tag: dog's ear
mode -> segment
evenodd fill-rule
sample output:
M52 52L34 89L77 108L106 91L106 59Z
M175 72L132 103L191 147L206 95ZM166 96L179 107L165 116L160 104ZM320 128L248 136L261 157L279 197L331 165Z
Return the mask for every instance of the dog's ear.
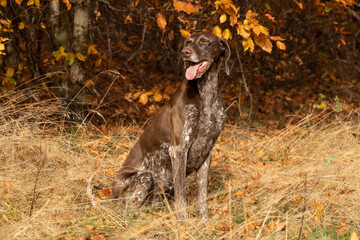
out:
M220 42L221 48L224 52L225 69L226 74L229 75L230 73L230 71L228 61L230 57L231 53L230 47L226 39L224 38L220 38Z

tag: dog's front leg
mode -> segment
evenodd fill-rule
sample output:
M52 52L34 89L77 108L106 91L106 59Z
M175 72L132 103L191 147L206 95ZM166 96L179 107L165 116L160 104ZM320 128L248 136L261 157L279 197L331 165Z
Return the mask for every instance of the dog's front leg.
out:
M171 151L172 164L173 178L174 189L175 205L175 210L177 218L181 221L186 219L187 218L186 211L186 190L185 185L186 171L187 155L186 151L184 151L182 146L176 146L178 147L174 147Z
M202 221L204 222L208 219L207 202L208 179L208 176L211 158L211 150L210 152L202 166L198 169L197 174L198 195L198 208L200 213L202 217Z
M169 150L170 155L172 164L172 170L175 199L175 207L176 213L178 220L184 220L187 218L186 211L186 207L187 203L186 198L186 192L185 183L187 163L189 149L194 140L196 134L197 124L199 116L199 111L195 106L191 105L186 105L185 109L183 126L180 126L181 119L180 114L174 116L172 120L173 122L175 136L172 142L172 145Z

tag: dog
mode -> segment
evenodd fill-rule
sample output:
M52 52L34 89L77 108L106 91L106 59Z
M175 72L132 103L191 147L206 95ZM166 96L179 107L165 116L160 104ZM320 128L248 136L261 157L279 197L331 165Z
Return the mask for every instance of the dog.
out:
M218 77L221 66L224 61L226 74L229 75L228 61L231 53L227 40L210 33L198 33L186 38L184 47L180 52L186 68L184 81L167 103L157 112L145 127L144 131L124 162L112 184L112 199L120 199L125 203L140 206L146 202L156 202L157 196L164 192L169 192L173 190L176 216L179 221L187 218L186 209L187 203L186 198L185 177L195 171L198 188L198 208L204 222L208 218L207 207L207 194L208 176L211 158L211 152L224 124L225 118L225 110L223 102L218 91Z

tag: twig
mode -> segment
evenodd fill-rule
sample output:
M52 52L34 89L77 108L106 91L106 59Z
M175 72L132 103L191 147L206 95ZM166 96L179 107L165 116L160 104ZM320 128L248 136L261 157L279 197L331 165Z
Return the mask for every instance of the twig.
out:
M78 129L82 126L88 117L90 113L98 110L103 102L105 98L115 82L119 77L120 75L125 81L125 78L116 70L108 70L103 73L108 73L114 76L114 78L112 82L108 88L102 99L101 98L100 102L96 108L87 114L87 115L83 120ZM89 121L91 121L94 115L95 114L93 114ZM96 77L99 75L95 76Z
M348 7L345 6L345 7L352 17L353 16L359 23L360 21L360 16L354 11Z
M31 218L35 203L38 196L37 194L36 196L36 192L38 181L40 174L41 170L45 164L46 157L46 155L44 159L42 159L42 151L40 146L40 158L38 162L37 171L35 178L35 182L33 192L33 196L30 209L29 218Z
M272 206L271 206L267 213L267 214L263 222L258 234L256 238L256 240L258 240L260 236L262 230L269 215L272 209Z
M250 119L252 113L252 109L253 101L251 93L247 85L247 83L244 72L242 62L240 58L240 57L239 53L238 48L235 48L237 57L239 63L242 76L244 86L246 91L249 96L250 100L250 107L249 112L248 119ZM241 100L240 91L239 94L239 107L240 109Z
M299 233L298 238L298 240L302 239L301 238L301 237L303 226L303 222L306 209L306 204L307 188L307 173L305 173L304 188L304 204L301 220Z

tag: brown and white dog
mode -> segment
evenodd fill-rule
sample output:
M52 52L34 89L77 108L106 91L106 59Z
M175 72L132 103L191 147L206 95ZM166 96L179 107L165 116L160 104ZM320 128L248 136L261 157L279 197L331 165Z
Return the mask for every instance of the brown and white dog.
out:
M181 50L181 55L186 67L185 80L167 104L159 110L149 122L139 140L131 151L118 173L113 183L112 194L113 199L120 199L124 202L140 206L148 201L154 201L163 191L167 192L174 191L176 213L179 220L184 220L186 216L186 197L185 180L186 176L196 171L198 190L198 206L203 220L207 220L207 196L208 174L212 149L223 127L225 119L225 114L223 102L218 91L218 76L223 61L225 61L225 72L229 74L228 60L230 56L230 49L227 41L209 33L199 33L189 37L185 42L185 47Z

